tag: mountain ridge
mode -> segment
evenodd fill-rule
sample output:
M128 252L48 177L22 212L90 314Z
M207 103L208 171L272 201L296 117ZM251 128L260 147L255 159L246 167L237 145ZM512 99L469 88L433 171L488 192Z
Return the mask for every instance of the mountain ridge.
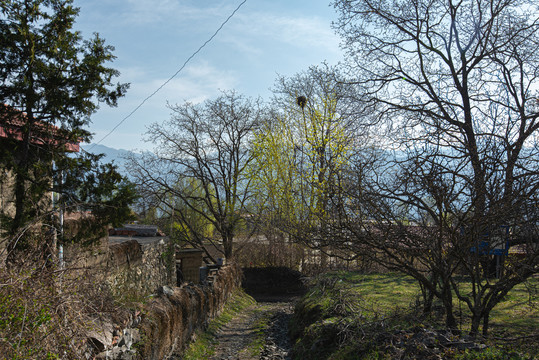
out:
M95 154L104 154L104 157L100 160L104 163L108 163L111 162L118 167L118 171L123 175L129 177L129 173L126 166L128 162L128 158L132 156L140 158L141 154L133 151L122 149L118 149L99 144L94 144L90 143L88 144L82 144L81 147L84 151Z

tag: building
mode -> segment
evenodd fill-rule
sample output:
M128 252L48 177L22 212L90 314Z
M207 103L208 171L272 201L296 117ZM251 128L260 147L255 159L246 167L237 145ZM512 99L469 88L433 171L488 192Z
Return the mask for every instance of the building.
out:
M62 137L60 129L53 125L39 121L34 121L30 122L26 113L15 109L9 105L3 104L0 109L0 213L5 217L13 217L15 214L15 195L14 191L15 179L15 174L11 169L18 163L23 155L18 146L24 139L24 134L29 130L25 128L31 125L30 137L29 141L32 158L39 164L48 166L52 166L49 154L50 148L52 146L63 149L67 152L76 152L80 151L79 142L66 141ZM40 170L34 170L31 175L37 180L42 176L48 176L49 172L44 170L43 175L38 172ZM52 206L51 193L44 195L45 208ZM0 229L4 228L0 221ZM34 169L40 169L37 165Z

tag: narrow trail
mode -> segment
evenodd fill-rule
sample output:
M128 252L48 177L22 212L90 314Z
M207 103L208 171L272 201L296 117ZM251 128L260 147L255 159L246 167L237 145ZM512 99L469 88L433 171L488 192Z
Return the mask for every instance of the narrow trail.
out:
M293 302L259 302L249 307L233 319L224 327L220 330L216 338L218 344L215 349L215 353L211 360L250 360L291 359L290 354L291 345L288 336L288 323L293 311Z

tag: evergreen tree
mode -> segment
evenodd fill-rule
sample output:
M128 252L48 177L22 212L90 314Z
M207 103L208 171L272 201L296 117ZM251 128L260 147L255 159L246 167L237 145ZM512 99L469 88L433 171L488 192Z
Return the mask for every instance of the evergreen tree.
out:
M12 187L14 211L2 225L13 238L28 224L50 209L44 200L50 191L65 192L64 201L87 201L86 206L102 204L102 200L111 201L114 197L123 196L126 202L118 200L121 205L126 205L135 194L125 187L118 187L122 180L112 166L97 167L98 156L86 155L77 157L69 156L69 150L81 141L88 142L92 136L87 129L91 114L97 110L100 103L115 106L119 97L124 96L129 84L113 84L113 79L119 75L118 71L106 65L116 57L111 53L114 49L96 34L87 41L73 27L79 9L73 6L73 0L2 0L0 4L0 98L4 105L0 107L0 125L5 135L0 152L0 159L3 165L13 176ZM64 176L62 189L53 181L61 172ZM16 245L12 241L11 250L24 248L24 242L20 238ZM102 193L103 189L108 190L107 194ZM82 181L87 181L81 189Z

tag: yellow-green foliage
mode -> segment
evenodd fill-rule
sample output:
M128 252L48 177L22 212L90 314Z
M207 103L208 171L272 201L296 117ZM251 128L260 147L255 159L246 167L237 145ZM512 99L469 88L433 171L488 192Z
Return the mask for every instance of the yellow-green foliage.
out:
M340 173L349 160L351 137L337 112L337 98L335 94L327 94L325 98L310 99L307 106L303 109L295 106L295 98L291 97L289 106L285 113L278 114L269 122L264 124L256 135L253 151L255 161L251 169L255 190L259 195L259 201L263 201L270 210L278 212L274 216L298 222L310 222L324 215L328 198L340 189Z
M173 222L173 237L180 242L194 239L194 232L199 236L210 238L213 234L215 228L211 221L215 220L205 205L206 196L215 196L213 191L206 192L202 188L202 184L200 180L192 179L182 179L177 182L177 191L182 193L191 199L191 205L195 205L196 210L186 204L179 199L171 199L170 201L176 208L176 213L174 217L177 221ZM213 202L217 201L213 198ZM178 216L180 212L182 216Z

